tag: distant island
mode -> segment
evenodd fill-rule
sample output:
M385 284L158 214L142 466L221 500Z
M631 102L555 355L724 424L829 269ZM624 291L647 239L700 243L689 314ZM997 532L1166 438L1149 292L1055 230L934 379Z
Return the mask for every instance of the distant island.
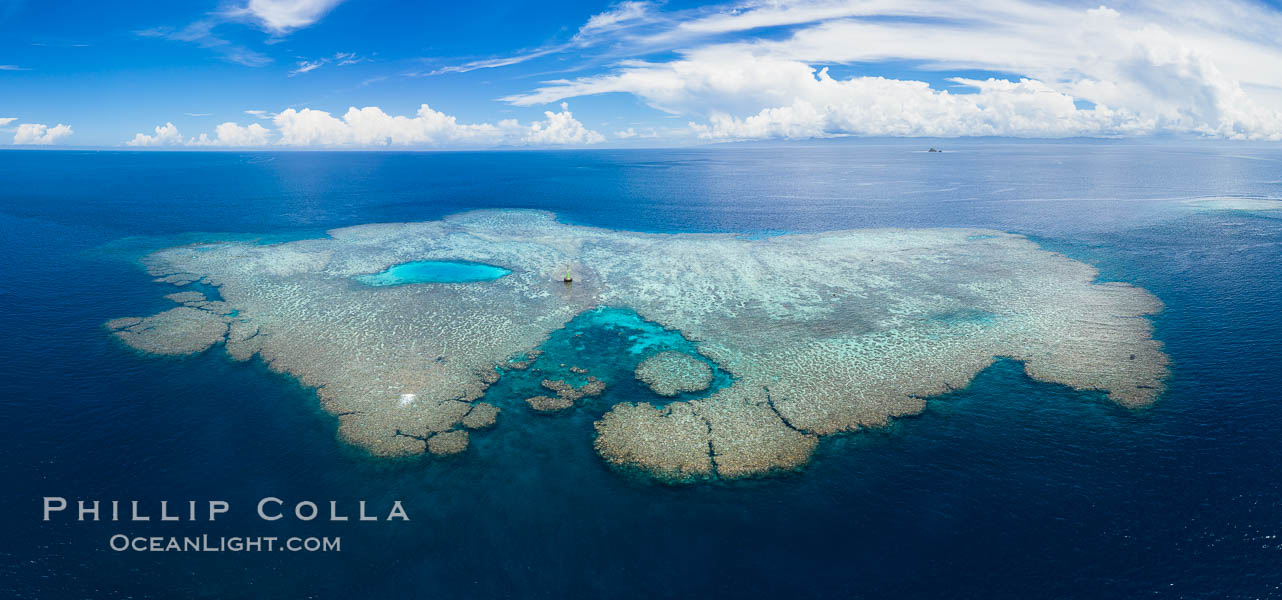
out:
M375 224L333 230L324 238L267 245L233 241L168 248L143 259L156 280L184 289L168 296L177 306L153 316L117 318L105 325L121 341L145 353L186 356L220 344L234 360L258 358L316 391L323 408L338 417L340 437L379 456L458 453L468 448L470 431L503 424L501 414L481 396L507 370L522 368L549 335L583 312L599 307L624 307L693 341L696 355L664 353L642 363L636 374L655 394L612 405L595 424L595 449L605 461L671 482L744 477L797 468L807 462L821 437L889 424L892 418L922 412L926 398L965 386L999 356L1020 360L1034 379L1105 392L1115 403L1134 408L1151 404L1163 388L1168 361L1146 318L1163 305L1147 291L1121 282L1096 283L1096 269L1045 250L1020 235L975 229L871 229L757 238L733 235L636 233L562 224L547 211L473 211L430 222ZM562 411L610 385L591 376L594 357L585 355L566 380L545 380L546 394L518 409ZM733 376L732 384L708 392L708 363Z

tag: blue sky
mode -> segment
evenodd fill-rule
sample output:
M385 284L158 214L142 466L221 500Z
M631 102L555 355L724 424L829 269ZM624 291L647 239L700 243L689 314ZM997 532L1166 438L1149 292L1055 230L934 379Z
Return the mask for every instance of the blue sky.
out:
M0 144L158 148L199 146L431 148L674 145L742 140L866 136L1138 137L1173 133L1198 137L1282 140L1282 14L1275 5L1252 2L1043 3L1026 0L953 1L787 0L700 4L676 2L428 3L381 0L251 0L119 3L0 0Z

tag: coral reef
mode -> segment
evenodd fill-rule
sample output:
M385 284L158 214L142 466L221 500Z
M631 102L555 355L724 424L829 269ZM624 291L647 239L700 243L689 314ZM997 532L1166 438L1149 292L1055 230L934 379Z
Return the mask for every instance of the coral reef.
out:
M132 347L144 352L165 355L182 355L200 352L225 339L228 329L228 321L214 312L183 306L144 318L125 318L112 320L105 325L117 337Z
M479 402L474 404L469 412L462 418L461 422L463 426L469 429L485 429L491 427L496 423L498 415L500 411L496 406L485 402Z
M168 248L144 258L153 277L180 287L197 281L218 289L221 301L182 291L170 297L183 305L150 317L117 319L106 325L120 340L144 352L179 355L200 352L219 342L239 361L258 356L274 371L290 374L316 391L324 409L338 416L340 437L377 455L461 452L467 445L466 428L486 427L494 415L476 403L501 370L525 368L547 336L584 310L600 306L630 307L645 319L682 333L704 357L733 377L733 384L707 397L663 405L621 403L610 408L596 424L595 448L606 461L676 481L753 476L803 466L821 436L873 427L924 410L925 398L964 386L999 355L1022 361L1031 378L1102 392L1123 407L1146 407L1162 392L1168 361L1145 316L1161 311L1161 303L1144 290L1119 282L1096 282L1096 269L1041 248L1020 235L976 229L873 229L748 239L734 235L630 233L562 224L540 211L476 211L425 223L376 224L333 230L328 237L270 245L235 242ZM433 260L484 263L512 272L490 281L365 286L352 279L408 262ZM695 391L706 378L657 357L637 375L660 391ZM535 410L562 410L605 385L591 377L584 386L549 378L543 385L557 394L527 400ZM561 282L566 264L574 264L575 284Z
M525 401L530 408L536 411L545 413L562 411L573 406L573 400L560 395L550 397L542 395L527 398Z
M526 403L533 409L540 412L557 412L571 407L577 401L586 396L598 396L605 390L605 383L593 376L588 375L585 383L577 387L563 380L544 379L541 383L543 387L556 393L555 397L550 397L542 395L527 398Z
M427 447L428 451L435 455L451 455L461 453L468 447L469 441L469 435L466 431L460 430L452 430L440 433L431 436L427 441Z
M636 378L645 383L656 393L662 396L674 396L682 392L698 392L708 388L713 378L712 370L707 364L692 356L674 351L663 351L640 363L635 371Z
M605 390L605 383L593 376L588 375L585 383L577 387L563 380L544 379L541 383L543 387L552 391L559 397L572 402L587 396L598 396Z

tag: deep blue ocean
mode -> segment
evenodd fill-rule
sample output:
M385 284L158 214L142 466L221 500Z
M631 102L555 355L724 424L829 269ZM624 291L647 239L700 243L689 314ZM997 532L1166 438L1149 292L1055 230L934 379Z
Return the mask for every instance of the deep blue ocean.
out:
M0 598L359 597L488 597L1193 598L1282 598L1282 211L1206 210L1184 200L1205 196L1282 197L1282 148L1216 143L922 141L918 139L666 150L442 153L1 151L0 161ZM428 220L473 208L547 208L569 222L630 230L767 234L866 227L982 226L1027 234L1044 246L1099 267L1102 278L1141 285L1166 302L1155 331L1174 362L1168 391L1151 408L1129 412L1094 394L1029 380L1016 362L998 362L963 390L930 400L926 412L882 430L824 440L808 468L785 477L670 487L612 471L592 452L592 421L609 405L637 394L624 359L604 375L619 380L598 403L551 418L506 403L497 428L475 436L467 453L450 459L376 460L335 440L335 419L320 411L313 393L259 363L233 363L217 348L192 358L147 358L114 341L101 326L106 319L164 311L172 286L152 282L137 260L149 250L205 239L293 239L361 223ZM233 510L212 523L41 522L43 498L140 500L153 515L160 501L227 500ZM112 551L107 540L121 532L133 535L342 536L341 553L145 553ZM340 503L350 515L361 498L382 514L401 499L410 522L261 522L253 507L263 496ZM606 363L619 351L597 325L586 346ZM514 392L515 380L494 386L492 400ZM922 153L932 143L953 152Z

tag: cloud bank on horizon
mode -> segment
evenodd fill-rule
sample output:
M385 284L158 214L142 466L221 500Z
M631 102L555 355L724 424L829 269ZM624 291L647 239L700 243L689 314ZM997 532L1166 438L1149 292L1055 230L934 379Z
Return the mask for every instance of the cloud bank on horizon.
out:
M876 136L1134 137L1173 133L1221 139L1282 141L1282 37L1282 11L1247 0L1207 4L1185 0L1055 4L1029 0L750 0L675 10L649 1L627 1L582 12L577 27L540 45L499 52L477 47L467 60L342 50L277 59L269 55L301 32L325 29L327 16L359 4L358 0L249 0L200 15L185 28L138 30L137 36L202 48L244 69L279 69L288 82L302 84L319 73L335 78L355 75L349 87L327 93L329 104L286 101L277 113L239 109L258 122L225 121L212 130L184 138L170 116L160 115L125 143L129 146L438 147L544 146L749 140ZM403 116L366 102L345 104L342 94L386 88L388 97L416 96L417 111ZM24 123L15 133L14 144L52 144L71 136L71 127ZM256 49L223 33L238 27L270 36ZM589 107L590 120L569 113L567 100ZM432 95L466 98L443 111ZM525 123L502 113L532 110ZM265 104L246 88L244 105ZM182 115L197 107L183 106L169 115Z
M587 145L604 141L604 136L583 126L568 109L568 104L563 102L560 112L545 111L545 120L523 125L514 119L501 120L496 124L459 124L456 118L434 110L424 103L413 117L387 115L379 107L351 108L341 117L335 117L328 112L306 108L300 110L288 109L272 116L273 131L257 123L241 126L234 122L226 122L216 127L214 136L202 133L197 137L184 139L172 122L156 127L152 135L138 133L124 145L134 147L203 146L255 147L273 145L293 147L376 147L381 146L476 147L507 145L526 146L551 145Z
M1082 9L1018 0L784 2L750 3L694 17L641 38L642 45L792 25L801 26L783 38L762 37L725 42L691 43L668 61L625 60L606 74L550 81L532 91L503 98L514 105L528 105L611 92L629 93L663 112L704 118L689 125L700 137L714 139L807 138L841 135L896 136L1008 136L1029 137L1118 136L1176 132L1236 139L1282 140L1282 116L1277 103L1282 77L1282 48L1268 32L1282 30L1278 13L1253 4L1229 3L1208 7L1186 2L1137 5L1130 16L1106 6ZM922 81L870 75L841 78L830 75L829 66L893 61L914 61L920 70L940 72L978 70L1012 74L984 79L947 78L957 89L937 89Z

